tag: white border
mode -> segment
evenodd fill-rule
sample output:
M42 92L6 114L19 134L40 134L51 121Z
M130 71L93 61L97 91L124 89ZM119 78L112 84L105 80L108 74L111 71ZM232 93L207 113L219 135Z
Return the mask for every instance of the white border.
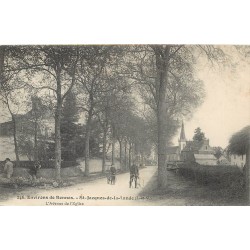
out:
M15 1L1 1L0 30L0 44L120 44L143 43L167 43L250 44L249 19L249 9L246 1L192 1L145 1L74 1ZM141 249L145 248L154 249L164 248L169 249L231 249L242 248L248 245L248 231L246 225L249 225L249 207L139 207L80 207L76 208L14 207L1 207L1 221L0 232L2 249L77 249L81 248L94 249Z

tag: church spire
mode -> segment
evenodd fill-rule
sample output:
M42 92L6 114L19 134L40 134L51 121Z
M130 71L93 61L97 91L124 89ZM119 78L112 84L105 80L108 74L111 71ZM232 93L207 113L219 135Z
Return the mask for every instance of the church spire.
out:
M182 120L182 125L181 130L179 142L179 150L180 152L185 148L187 140L186 139L184 128L184 124Z
M182 126L180 136L180 141L186 141L185 133L184 128L184 124L182 120Z

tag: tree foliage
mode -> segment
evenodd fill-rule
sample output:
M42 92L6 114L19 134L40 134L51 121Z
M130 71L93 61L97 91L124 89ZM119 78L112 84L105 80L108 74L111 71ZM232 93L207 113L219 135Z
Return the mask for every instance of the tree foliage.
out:
M232 154L243 155L247 153L250 147L250 126L246 126L238 132L233 135L232 136L229 141L229 143L228 152Z
M195 141L202 141L206 139L205 136L204 132L202 132L200 127L199 127L195 129L193 139Z

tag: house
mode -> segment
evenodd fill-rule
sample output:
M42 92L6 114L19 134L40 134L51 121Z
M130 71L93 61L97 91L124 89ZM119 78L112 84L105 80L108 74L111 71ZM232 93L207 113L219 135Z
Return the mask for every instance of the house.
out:
M217 161L216 157L212 154L194 154L194 161L199 164L202 165L217 165Z
M226 147L223 153L225 154L223 155L226 155L230 163L230 165L240 167L238 168L243 168L245 166L246 162L246 155L241 155L231 154L228 149L228 147Z
M230 161L229 158L228 160L226 156L222 155L217 159L218 166L219 165L231 165Z
M49 108L42 104L40 98L36 97L32 98L32 106L31 110L24 114L18 114L14 115L14 116L16 122L16 126L17 136L23 133L24 130L29 133L32 134L35 126L35 122L38 126L37 127L38 131L38 135L44 136L46 138L51 138L54 132L54 118L52 113L49 109ZM2 123L0 123L0 137L8 137L13 136L13 134L14 124L12 120Z
M241 168L243 168L245 166L246 162L246 155L241 155L231 154L230 156L229 154L231 165L237 166Z
M200 141L187 141L186 144L185 148L182 150L181 155L181 159L184 161L192 161L196 162L200 164L207 165L217 165L217 159L214 155L214 150L210 147L208 138L204 140Z

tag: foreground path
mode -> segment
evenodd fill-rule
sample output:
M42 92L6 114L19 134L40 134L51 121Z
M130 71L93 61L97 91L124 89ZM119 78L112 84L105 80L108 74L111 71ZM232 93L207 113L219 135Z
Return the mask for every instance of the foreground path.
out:
M145 196L140 196L139 194L150 181L158 168L149 166L148 167L140 170L141 187L137 188L129 188L129 173L121 174L117 176L117 181L115 185L108 185L105 178L96 180L90 182L78 184L73 186L62 188L46 190L36 189L31 189L18 193L17 196L6 201L1 201L0 205L34 205L38 206L49 205L115 205L152 205L149 198Z
M23 191L12 189L11 195L7 196L4 200L0 200L0 205L16 205L43 206L47 205L51 206L62 205L78 206L83 205L87 206L96 205L110 205L123 206L128 205L141 206L145 205L156 206L177 206L204 205L208 206L215 205L245 205L244 199L240 196L235 196L227 195L227 190L219 189L207 186L203 186L179 176L172 172L168 171L168 186L162 190L157 190L157 167L149 166L140 170L141 183L141 187L137 189L128 187L129 183L129 173L121 174L117 176L117 181L116 185L108 185L105 178L95 180L68 187L47 189L31 188ZM4 190L0 190L0 194L4 194Z

